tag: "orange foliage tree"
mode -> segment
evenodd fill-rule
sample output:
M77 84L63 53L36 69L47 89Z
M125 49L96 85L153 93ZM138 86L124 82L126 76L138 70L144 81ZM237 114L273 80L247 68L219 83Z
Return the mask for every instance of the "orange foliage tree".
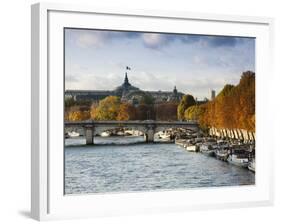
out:
M121 103L120 108L119 106L119 111L116 119L119 120L134 120L136 117L136 110L134 106L128 103Z
M86 120L90 119L90 111L72 111L70 112L69 112L68 116L68 120L71 121L79 121Z
M169 102L167 103L162 103L156 104L154 108L155 114L155 116L156 120L160 120L169 121L177 120L177 110L178 104L174 102Z
M116 120L117 117L119 112L120 106L120 98L115 96L109 96L104 99L100 101L97 107L93 106L91 109L91 118L95 120Z
M136 107L136 120L150 120L155 119L155 112L153 106L154 105L141 104Z
M236 86L228 85L227 84L214 100L210 101L205 104L199 106L204 107L204 111L199 118L200 125L210 127L223 128L227 128L231 129L235 128L240 129L244 129L250 131L255 131L255 72L247 71L242 74L239 84Z

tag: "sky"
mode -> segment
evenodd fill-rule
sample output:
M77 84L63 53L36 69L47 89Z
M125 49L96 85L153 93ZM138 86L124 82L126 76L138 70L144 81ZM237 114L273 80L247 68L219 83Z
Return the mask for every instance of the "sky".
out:
M210 98L211 90L215 90L218 94L225 84L230 84L237 85L243 72L248 70L255 71L255 39L245 37L213 36L186 34L154 33L119 31L89 30L83 29L71 29L67 28L65 31L65 90L112 90L123 83L127 65L132 69L128 71L128 77L131 84L143 90L156 91L160 90L165 91L172 91L175 85L180 92L190 94L199 99Z

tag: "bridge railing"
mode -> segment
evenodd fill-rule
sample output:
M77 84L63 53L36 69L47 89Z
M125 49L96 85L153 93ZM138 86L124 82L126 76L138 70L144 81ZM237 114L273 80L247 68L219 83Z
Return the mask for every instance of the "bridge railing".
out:
M119 121L111 120L113 121L105 120L87 120L83 121L65 121L65 125L67 126L72 125L79 125L83 126L86 125L111 124L116 124L114 125L123 124L127 124L131 125L135 124L138 125L142 124L163 125L198 125L198 122L194 120L184 121L166 121L148 120L135 120L123 121Z

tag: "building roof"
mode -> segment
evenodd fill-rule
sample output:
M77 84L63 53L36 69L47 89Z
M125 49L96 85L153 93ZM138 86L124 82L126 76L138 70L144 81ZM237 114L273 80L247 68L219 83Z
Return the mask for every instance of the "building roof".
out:
M87 94L94 95L92 94L97 95L111 94L112 92L113 91L105 90L65 90L65 94L79 94L83 95L85 94L89 95Z
M139 90L140 89L136 87L131 85L129 82L128 76L127 75L127 71L125 74L125 78L123 84L119 85L121 86L116 87L116 89L114 91L116 94L117 95L121 96L131 91Z

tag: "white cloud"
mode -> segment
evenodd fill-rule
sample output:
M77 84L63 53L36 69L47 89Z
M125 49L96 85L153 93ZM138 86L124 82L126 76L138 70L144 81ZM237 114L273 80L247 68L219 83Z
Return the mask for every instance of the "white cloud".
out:
M204 99L204 97L210 98L211 90L215 90L217 94L221 91L224 86L224 85L229 84L237 85L239 81L240 77L240 76L235 73L221 73L214 71L213 72L207 71L203 71L201 72L194 73L192 74L188 74L183 78L181 80L177 80L177 86L178 90L183 92L186 93L193 94L195 98L196 97L200 99Z
M135 72L128 75L129 80L131 84L143 90L156 91L160 90L165 91L171 91L174 87L174 82L175 84L174 78L165 74L156 74L151 72L139 71L135 71Z
M90 32L85 31L87 32L83 32L79 33L78 37L77 38L77 45L83 48L92 47L99 47L103 46L108 39L108 37L107 33L99 32L94 32L88 31Z
M150 48L157 49L166 43L167 43L167 40L164 35L159 34L155 33L144 33L142 36L143 41L145 45L146 46Z
M251 39L247 42L235 41L229 41L225 38L215 42L209 38L204 36L187 36L165 35L154 33L122 33L106 32L87 30L72 30L68 31L71 34L67 40L70 48L66 60L66 88L73 89L111 90L122 83L124 79L124 69L126 65L132 66L132 71L129 71L129 79L131 84L143 90L172 90L175 84L180 92L191 93L196 97L202 98L210 96L210 89L214 89L218 92L226 83L237 84L240 78L241 72L245 70L254 69L254 43ZM80 49L78 48L98 47L99 51L87 51L87 49ZM122 45L126 43L126 47L121 50L118 46ZM150 52L146 49L152 49ZM221 46L229 46L226 48Z
M81 71L76 73L75 72L76 76L70 74L66 75L66 79L65 88L68 89L97 90L112 90L122 83L124 79L124 76L120 74L110 73L107 74L90 71L86 72ZM69 78L75 77L75 82L70 81Z
M193 58L193 62L196 64L201 64L205 63L205 62L202 56L195 55Z
M68 83L72 83L79 82L79 80L76 76L70 75L66 75L65 78L65 82Z

